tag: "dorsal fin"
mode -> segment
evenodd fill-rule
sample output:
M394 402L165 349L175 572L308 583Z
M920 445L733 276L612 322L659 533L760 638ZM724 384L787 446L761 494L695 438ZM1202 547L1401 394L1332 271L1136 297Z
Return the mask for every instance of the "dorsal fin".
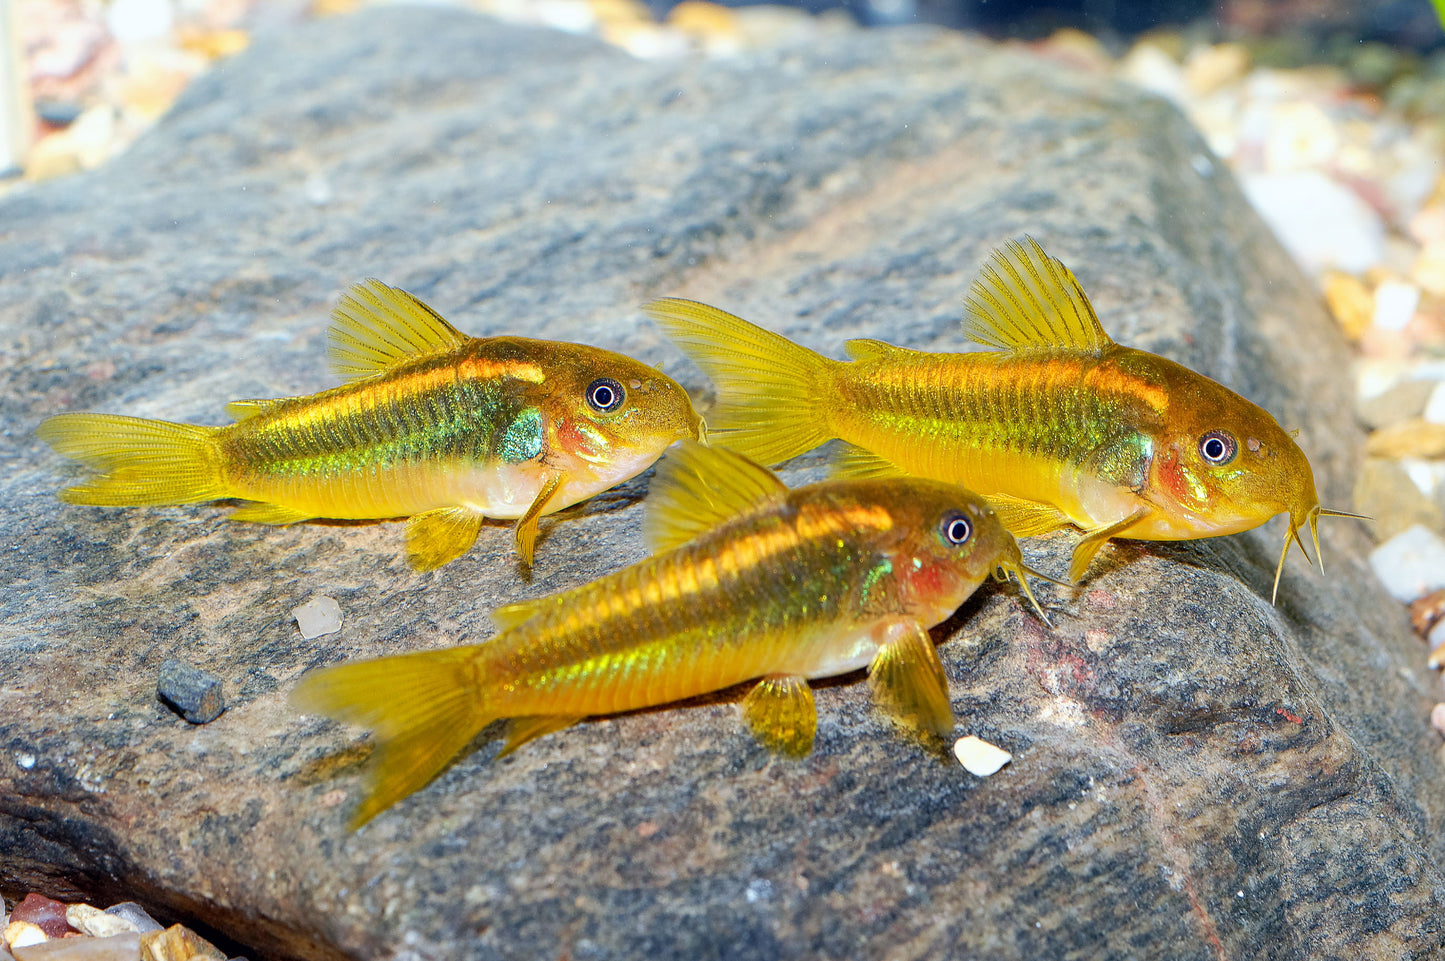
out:
M228 403L225 408L227 415L238 422L248 419L271 409L290 398L277 398L273 399L248 399L238 400Z
M733 516L779 500L787 494L787 488L772 472L737 453L717 447L706 447L695 441L684 439L672 448L659 466L649 488L643 531L645 542L654 553L666 551L690 540Z
M470 338L456 329L425 303L403 290L389 286L372 277L350 286L331 313L332 323L329 332L329 354L333 371L348 381L369 376L411 357L453 349L466 343Z
M874 339L861 338L846 341L844 345L845 351L851 359L859 361L876 360L884 360L904 351L905 349Z
M964 331L966 338L984 345L1006 350L1072 349L1099 354L1114 344L1098 320L1090 301L1073 274L1060 261L1049 256L1033 238L1025 235L1021 240L1011 240L993 252L971 286L965 305Z

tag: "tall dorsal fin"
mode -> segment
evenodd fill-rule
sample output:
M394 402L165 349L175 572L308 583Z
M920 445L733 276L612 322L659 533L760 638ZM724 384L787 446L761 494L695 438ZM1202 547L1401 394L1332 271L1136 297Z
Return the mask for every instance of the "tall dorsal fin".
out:
M971 286L965 305L964 331L966 338L984 345L1006 350L1072 349L1099 354L1114 344L1098 320L1090 301L1071 271L1056 259L1048 255L1032 237L1025 236L1020 240L1011 240L993 252Z
M649 488L643 531L645 542L654 553L666 551L690 540L733 516L779 500L787 494L787 488L772 472L737 453L717 447L706 447L695 441L684 439L672 448L659 466Z
M331 313L332 323L329 332L329 355L333 371L348 381L369 376L411 357L452 349L466 343L470 338L456 329L425 303L403 290L389 286L372 277L350 286Z

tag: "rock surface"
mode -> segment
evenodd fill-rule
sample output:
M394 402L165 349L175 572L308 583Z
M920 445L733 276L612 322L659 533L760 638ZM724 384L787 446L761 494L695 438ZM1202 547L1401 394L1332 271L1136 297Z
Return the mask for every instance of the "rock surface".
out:
M1011 765L981 781L946 755L899 739L854 680L820 688L818 750L802 763L773 759L747 738L730 697L583 724L498 762L493 740L355 835L343 829L367 743L359 733L290 711L285 696L301 672L322 662L485 638L492 606L556 590L640 557L641 479L546 526L531 580L516 571L507 527L491 526L463 560L422 576L406 570L399 525L231 525L217 507L119 511L59 504L65 469L30 433L47 413L91 409L219 423L224 400L310 392L330 385L323 354L328 297L368 274L415 291L469 333L519 332L593 342L659 362L703 392L704 381L640 318L636 304L667 293L709 300L837 356L844 338L866 334L925 349L957 349L960 300L979 262L1000 240L1028 230L1075 270L1117 338L1177 358L1240 390L1301 431L1327 505L1347 508L1356 451L1342 344L1310 288L1179 115L1163 102L961 37L923 30L869 34L729 62L649 65L577 37L504 28L456 11L390 8L323 22L265 41L197 83L152 134L104 170L0 199L0 414L7 426L0 611L0 889L142 901L164 921L187 921L235 952L266 958L1105 958L1405 958L1441 952L1445 791L1424 649L1368 569L1368 533L1349 520L1323 525L1328 577L1292 559L1274 608L1267 602L1281 528L1204 542L1114 547L1080 595L1044 591L1056 627L1045 629L1008 590L987 589L937 634L960 727L1012 753ZM194 728L154 700L155 671L177 656L222 676L232 705L217 722ZM339 599L347 618L340 633L304 642L289 612L319 591ZM1065 539L1025 545L1044 569L1065 568Z

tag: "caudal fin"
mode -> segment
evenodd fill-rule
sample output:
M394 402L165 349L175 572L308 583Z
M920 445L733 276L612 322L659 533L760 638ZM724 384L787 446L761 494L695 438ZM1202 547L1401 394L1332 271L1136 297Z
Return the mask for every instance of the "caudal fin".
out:
M57 452L98 472L99 476L59 492L60 499L71 503L106 506L150 506L192 503L226 497L231 494L221 475L220 456L213 439L217 428L105 414L67 413L47 418L35 432Z
M686 300L667 298L648 303L642 308L676 344L719 386L719 409L708 414L710 440L766 465L776 464L816 447L834 437L826 422L826 404L833 394L831 384L834 361L717 308Z
M494 718L487 713L476 665L476 646L469 646L346 663L307 675L291 695L292 704L302 710L372 729L378 742L370 764L370 791L353 814L350 827L359 827L393 804L426 785Z

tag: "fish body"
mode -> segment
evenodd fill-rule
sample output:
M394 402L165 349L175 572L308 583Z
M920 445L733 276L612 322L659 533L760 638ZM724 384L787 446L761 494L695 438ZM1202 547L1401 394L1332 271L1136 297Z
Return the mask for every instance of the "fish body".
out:
M685 443L660 465L648 502L648 532L655 556L575 589L496 611L500 634L479 645L341 665L307 677L293 699L304 708L376 728L380 742L373 792L357 815L363 821L420 786L493 719L513 719L508 749L584 717L653 706L757 680L743 707L754 732L769 747L795 755L809 752L817 722L807 681L869 666L876 687L894 710L926 731L945 734L954 723L940 664L926 629L948 617L994 570L1023 571L1017 545L980 498L954 485L914 478L839 480L788 491L770 472L731 452Z
M469 549L484 518L519 519L517 542L524 563L529 563L538 518L585 499L643 471L678 437L697 437L703 428L685 393L674 381L640 362L600 348L517 337L468 338L418 300L375 280L354 285L333 313L332 363L350 382L320 393L301 397L239 401L227 406L237 423L216 428L97 414L61 414L44 421L37 433L59 451L99 471L100 476L61 492L66 502L114 506L176 504L231 498L247 501L231 518L279 525L314 518L409 518L408 555L418 569L438 567Z
M1028 238L996 250L970 292L964 328L970 339L993 350L958 353L920 352L869 339L848 342L849 362L831 360L713 307L671 298L644 308L720 387L720 408L712 414L715 440L766 463L777 463L836 437L849 444L835 466L840 474L860 476L915 475L959 483L985 496L1012 533L1026 537L1073 526L1085 532L1071 563L1071 577L1081 578L1098 548L1110 538L1183 539L1224 535L1252 528L1283 512L1290 516L1290 537L1321 514L1341 514L1320 508L1312 471L1300 447L1266 411L1227 388L1167 358L1117 344L1106 335L1080 285L1067 268Z

